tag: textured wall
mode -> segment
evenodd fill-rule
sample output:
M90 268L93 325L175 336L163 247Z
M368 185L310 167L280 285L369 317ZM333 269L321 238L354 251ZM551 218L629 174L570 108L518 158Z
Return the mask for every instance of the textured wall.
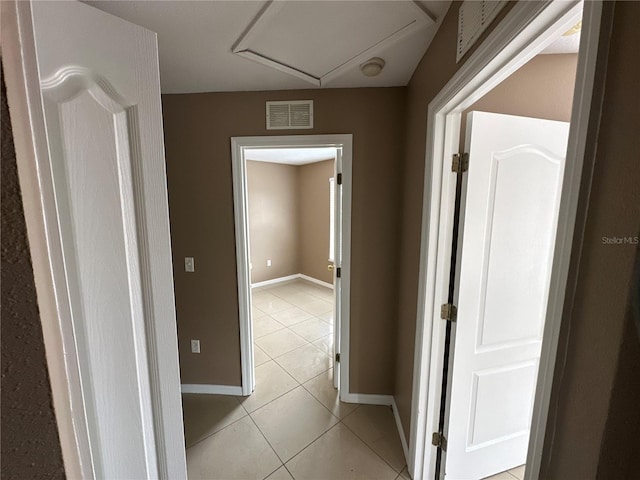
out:
M2 479L56 479L65 477L64 469L52 401L36 295L18 178L15 154L3 79L2 83L1 150L1 265L1 319L1 411L2 433L1 439Z

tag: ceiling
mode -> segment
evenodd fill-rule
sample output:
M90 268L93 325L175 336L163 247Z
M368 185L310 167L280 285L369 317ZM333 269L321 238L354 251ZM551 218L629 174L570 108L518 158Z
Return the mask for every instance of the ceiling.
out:
M442 18L449 7L450 1L414 1L404 0L382 1L322 0L300 1L137 1L86 1L86 3L158 33L161 85L163 93L179 93L320 88L406 86L436 32ZM360 65L372 57L382 57L386 64L379 76L367 77L360 70Z
M310 148L282 148L260 149L245 149L245 156L246 160L285 164L290 165L303 165L326 160L331 160L335 159L336 153L336 148L318 147L312 147Z

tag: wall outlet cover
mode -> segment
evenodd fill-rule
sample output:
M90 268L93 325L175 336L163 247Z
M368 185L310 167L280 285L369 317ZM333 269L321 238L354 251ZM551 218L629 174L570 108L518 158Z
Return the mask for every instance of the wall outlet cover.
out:
M191 352L194 353L201 353L200 346L200 340L191 340Z

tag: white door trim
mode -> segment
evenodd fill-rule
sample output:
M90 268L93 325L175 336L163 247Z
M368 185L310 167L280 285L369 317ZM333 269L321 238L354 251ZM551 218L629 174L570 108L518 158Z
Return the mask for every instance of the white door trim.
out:
M64 228L59 225L52 170L37 61L31 1L4 1L2 5L2 38L3 60L21 190L50 381L65 471L68 478L94 478L96 474L92 465L92 446L89 438L73 328L71 322L70 294L75 286L67 281L61 239ZM146 239L156 238L158 242L143 242L140 249L148 261L148 269L141 281L149 308L162 314L145 314L146 352L149 367L153 409L146 418L153 418L153 425L144 425L155 433L147 461L156 456L159 478L185 478L186 467L182 415L179 392L179 377L177 337L174 309L166 180L165 172L157 169L159 163L164 164L164 151L161 136L157 147L162 156L146 156L138 167L144 171L135 187L146 215L136 215L137 231L145 231ZM156 105L160 114L160 93L158 84Z
M567 30L579 19L581 6L579 1L564 2L518 2L429 105L428 114L418 296L411 419L409 469L414 480L434 478L436 448L431 446L430 435L438 429L444 346L445 322L440 320L440 305L447 302L447 295L456 176L448 168L452 153L458 153L461 113L529 60L552 41L552 37ZM552 383L562 310L567 278L590 111L599 35L602 5L600 1L584 2L583 25L567 157L561 197L559 219L551 277L551 291L546 316L527 462L526 480L538 478Z
M349 390L349 376L350 282L352 167L352 134L328 135L259 136L255 137L231 137L231 144L237 267L241 355L242 395L249 395L253 392L255 384L253 350L253 333L251 319L248 218L248 205L246 165L243 152L245 148L342 147L343 200L342 237L343 251L342 256L340 331L340 398L344 401L351 401Z

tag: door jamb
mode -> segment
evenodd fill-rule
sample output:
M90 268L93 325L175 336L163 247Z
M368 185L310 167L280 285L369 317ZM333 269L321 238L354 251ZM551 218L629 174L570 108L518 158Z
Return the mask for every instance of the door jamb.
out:
M458 148L462 112L528 61L550 43L550 36L566 31L573 25L582 7L580 1L568 2L518 2L506 16L498 28L491 33L429 105L426 150L421 240L410 440L409 470L413 479L434 478L436 453L430 444L431 432L437 432L444 343L445 325L439 318L440 305L447 302L447 283L450 265L453 200L457 177L445 167ZM558 340L571 251L593 90L602 8L602 1L584 2L583 25L566 162L555 243L550 288L536 390L525 478L531 480L539 476Z
M231 144L237 267L242 382L242 394L246 396L253 392L255 384L253 350L253 333L251 317L249 255L247 174L243 151L246 148L342 147L342 261L340 299L340 400L348 402L355 401L350 393L349 386L349 358L351 250L351 210L352 188L352 134L333 134L328 135L259 136L253 137L231 137Z

